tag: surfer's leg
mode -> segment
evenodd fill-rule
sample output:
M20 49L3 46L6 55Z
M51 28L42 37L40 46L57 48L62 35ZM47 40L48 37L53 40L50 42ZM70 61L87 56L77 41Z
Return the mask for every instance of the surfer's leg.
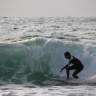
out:
M73 74L73 77L77 79L78 79L77 73L78 75L79 71L79 69L78 71L76 67L76 66L73 65L71 66L67 69L72 70L76 70Z
M68 78L69 80L69 73L70 75L69 68L66 68L67 79Z
M71 66L67 68L66 69L67 77L69 80L70 70L72 70L76 69L74 65Z
M73 77L77 79L80 78L76 75L83 70L83 66L79 66L79 69L75 69L77 70L73 73Z
M77 75L79 72L76 70L73 74L72 76L77 79L79 78Z
M76 75L81 71L82 71L82 69L78 69L73 73L73 77L77 79L80 78Z

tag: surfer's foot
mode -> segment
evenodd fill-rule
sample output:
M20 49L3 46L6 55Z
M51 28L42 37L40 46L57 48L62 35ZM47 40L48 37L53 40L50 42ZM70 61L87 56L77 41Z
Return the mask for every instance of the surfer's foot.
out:
M77 79L80 77L76 76L74 77Z
M68 81L69 81L69 78L65 79Z

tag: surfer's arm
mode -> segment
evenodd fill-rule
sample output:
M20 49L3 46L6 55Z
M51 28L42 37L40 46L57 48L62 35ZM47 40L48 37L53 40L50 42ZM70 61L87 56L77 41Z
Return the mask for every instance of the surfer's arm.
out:
M66 68L68 67L68 64L64 66L60 71L61 72Z

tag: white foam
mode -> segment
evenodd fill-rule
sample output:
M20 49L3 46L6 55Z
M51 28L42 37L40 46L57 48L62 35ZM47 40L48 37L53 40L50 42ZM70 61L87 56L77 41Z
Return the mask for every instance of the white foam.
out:
M54 96L52 95L57 96L95 96L96 94L96 87L94 86L88 86L82 85L84 86L80 85L82 86L56 86L42 87L38 86L32 87L35 86L30 84L29 86L28 84L22 85L16 85L12 84L12 85L1 86L0 89L0 96L26 96L24 95L29 96Z

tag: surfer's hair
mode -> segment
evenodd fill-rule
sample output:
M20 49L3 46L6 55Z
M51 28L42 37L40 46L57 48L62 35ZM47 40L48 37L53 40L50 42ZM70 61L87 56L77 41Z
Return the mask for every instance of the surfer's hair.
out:
M65 55L67 55L71 56L71 55L68 51L63 54Z

